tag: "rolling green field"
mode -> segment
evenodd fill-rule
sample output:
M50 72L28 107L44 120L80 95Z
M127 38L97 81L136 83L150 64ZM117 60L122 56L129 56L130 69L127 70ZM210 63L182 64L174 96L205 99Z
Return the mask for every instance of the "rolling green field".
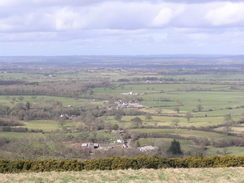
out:
M12 132L1 132L0 135L0 137L3 137L9 139L23 138L27 138L30 139L28 138L39 137L45 137L45 134L37 133L28 133Z
M24 122L25 126L29 129L31 129L38 130L38 129L42 130L46 132L57 131L55 130L60 130L61 128L58 122L54 120L31 120L33 121L28 121Z
M235 64L227 66L214 65L210 62L204 66L185 61L177 65L169 65L168 61L164 63L160 61L136 62L131 66L122 66L104 58L105 64L99 61L94 65L88 62L84 65L76 64L72 66L53 64L41 65L30 64L27 69L20 63L20 69L14 65L4 67L0 73L0 118L13 120L20 125L9 126L2 122L0 126L0 158L3 152L14 156L14 152L4 152L9 147L14 148L17 139L26 140L35 139L34 144L39 143L37 138L46 138L60 147L50 150L62 158L73 150L77 152L73 157L84 158L79 156L81 151L80 144L86 142L101 143L105 148L114 146L115 141L123 139L130 144L128 151L134 151L140 155L139 148L143 146L161 144L166 152L174 136L179 141L185 155L196 152L202 151L204 156L220 154L243 155L244 119L244 77L243 70ZM42 151L38 149L35 156L45 156L45 154L37 155ZM122 154L125 152L112 148ZM149 137L143 137L146 133ZM64 149L64 153L58 153ZM119 130L124 131L119 134ZM93 157L92 153L89 158Z

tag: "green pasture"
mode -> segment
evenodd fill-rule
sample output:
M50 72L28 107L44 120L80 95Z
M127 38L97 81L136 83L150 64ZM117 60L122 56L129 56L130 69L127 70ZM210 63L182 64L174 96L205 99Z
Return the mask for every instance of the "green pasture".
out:
M224 108L229 107L244 105L244 92L174 92L176 93L165 94L166 97L171 98L177 101L179 101L185 105L179 108L182 110L187 111L191 111L195 109L197 105L201 104L205 110L214 109Z
M229 127L231 128L229 129L231 133L236 133L237 134L244 135L244 127L242 126L237 126L233 127ZM215 128L216 131L222 131L220 132L226 131L226 127L218 127L220 128Z
M214 155L218 154L227 155L240 155L242 156L244 151L244 147L233 146L231 147L218 148L216 147L208 146L208 148L206 154L207 155L211 156Z
M115 117L113 116L105 116L100 118L106 123L115 124L119 125L120 128L125 128L132 127L132 122L130 121L123 120L123 119L120 121L115 120Z
M205 155L210 156L217 155L215 154L222 155L226 154L231 155L243 155L244 149L244 147L234 147L236 146L229 147L219 148L211 146L207 146L207 151L206 149ZM151 145L154 146L162 145L163 147L168 148L170 144L173 139L169 138L140 138L140 139L135 142L135 143L140 145L141 146ZM201 148L195 144L191 141L189 140L185 140L177 139L177 141L179 141L181 145L183 152L190 152L194 153L194 148Z
M218 91L225 90L229 89L230 85L223 85L203 84L193 84L195 83L189 84L182 83L174 84L164 84L166 83L158 84L148 83L143 84L140 83L136 84L125 84L120 86L116 86L113 88L95 88L94 91L97 94L105 94L116 95L132 91L136 93L141 94L147 95L151 93L168 92L173 92L182 91L184 92L190 90L201 90L199 89Z
M0 137L4 137L8 139L22 138L26 138L39 137L46 137L47 135L48 134L36 133L31 133L27 132L29 133L14 132L0 132Z
M241 118L239 117L244 116L244 108L235 108L231 109L219 109L212 111L206 111L194 113L195 118L196 117L199 117L207 115L208 117L221 116L226 116L224 115L230 114L238 120L238 118Z
M153 146L158 146L162 145L164 148L168 148L173 139L171 138L140 138L140 139L135 142L135 143L140 145L141 147L144 146L152 145ZM183 140L177 139L177 141L179 141L181 145L182 150L186 152L187 151L191 150L191 149L196 146L195 145L192 141L187 140Z
M217 74L200 74L194 75L190 74L182 75L168 75L163 77L168 78L180 79L193 80L208 80L206 81L213 79L218 80L216 81L227 80L234 80L239 79L244 80L244 74L219 74L215 73Z
M213 126L221 124L225 122L224 117L220 116L221 117L196 117L190 118L190 119L189 123L186 117L178 117L160 116L152 116L152 119L145 119L145 116L124 116L121 123L126 122L131 122L132 119L136 117L138 117L142 119L143 121L143 125L146 126L154 126L156 123L158 127L159 126L175 126L175 121L178 121L177 126L193 126L198 127L209 126Z
M20 73L0 73L0 79L5 80L29 80L29 79L34 77L35 79L36 75L36 74Z
M71 139L75 138L80 139L87 139L88 141L93 138L96 137L98 139L105 139L109 141L114 141L116 139L116 135L109 132L103 131L81 131L83 132L75 133L68 133L67 132L66 137Z
M114 124L118 124L120 128L128 128L136 126L132 119L138 117L142 120L142 125L146 127L154 126L156 127L165 126L176 127L174 128L181 127L190 127L194 126L195 127L199 127L214 126L222 124L226 122L224 118L224 116L210 117L196 117L190 118L190 121L187 120L186 117L177 117L161 116L157 116L151 115L152 119L148 119L147 120L145 116L123 116L121 120L122 121L119 121L115 120L114 116L107 116L100 118L107 123ZM233 132L239 133L243 132L242 128L240 127L235 127L237 128L232 128ZM233 120L239 120L239 118L237 117L233 117Z
M231 107L235 108L239 106L244 105L244 92L237 91L230 89L230 85L226 85L192 84L136 84L132 85L126 85L118 87L112 88L94 88L94 94L96 95L100 94L104 95L108 95L120 97L127 97L130 95L124 95L121 93L126 93L132 91L139 94L135 96L129 96L134 98L139 97L144 99L141 103L147 107L160 107L164 109L169 109L174 110L178 107L182 111L189 111L196 110L199 103L203 108L204 113L211 113L211 115L221 115L227 112L228 114L228 109L224 108ZM208 90L213 90L211 91L196 91L201 89ZM242 112L238 112L239 115ZM213 110L212 112L208 110Z
M205 138L212 140L218 140L232 138L232 137L227 135L213 132L210 132L197 130L177 129L155 129L146 128L142 129L130 129L129 132L132 133L141 133L158 134L167 134L178 135L186 137L190 137Z
M172 109L176 109L174 108L179 107L181 111L189 111L196 110L198 105L201 104L203 108L204 112L206 109L207 111L211 109L213 110L220 109L228 107L236 107L242 105L244 105L244 92L218 92L208 91L204 92L196 91L193 91L189 92L175 92L152 94L143 96L141 97L145 100L143 102L148 104L148 107L156 107L160 105L162 106L173 105L166 108ZM162 99L164 98L170 100L168 101L161 101L158 99Z
M29 129L39 130L43 130L44 132L48 132L55 131L61 129L59 122L54 120L31 120L33 121L28 121L24 122L25 127L27 127Z

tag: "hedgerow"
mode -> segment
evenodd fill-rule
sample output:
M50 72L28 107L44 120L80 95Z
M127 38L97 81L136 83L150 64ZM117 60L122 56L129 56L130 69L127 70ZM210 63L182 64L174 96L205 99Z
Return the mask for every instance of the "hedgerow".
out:
M148 169L171 168L192 168L225 167L244 167L244 156L220 156L200 158L194 157L185 158L181 159L177 158L165 158L149 156L142 156L133 158L119 157L115 157L103 159L98 159L82 161L76 160L0 160L0 173L9 173L32 172L36 172L59 171L71 171L94 170L106 170L129 169Z

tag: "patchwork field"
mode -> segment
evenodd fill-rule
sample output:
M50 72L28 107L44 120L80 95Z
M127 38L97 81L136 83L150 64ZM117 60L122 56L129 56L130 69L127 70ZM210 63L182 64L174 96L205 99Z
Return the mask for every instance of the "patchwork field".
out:
M244 141L244 76L242 66L236 64L235 58L227 65L219 65L217 60L212 60L200 66L197 58L187 60L183 59L179 62L177 58L172 66L166 58L143 59L139 58L107 58L92 58L92 62L71 62L75 65L66 66L66 62L54 62L36 63L29 62L28 68L25 63L17 62L1 65L0 76L0 158L11 158L15 159L31 153L27 149L33 147L32 158L50 157L87 159L97 157L109 157L113 155L135 156L144 154L139 149L145 146L152 146L157 150L153 152L149 151L144 153L162 156L172 156L166 152L174 139L180 142L184 156L239 155L243 155ZM99 150L92 152L80 148L82 143L99 143L102 149L110 149L105 152ZM46 147L44 141L48 144L48 148L42 149ZM128 147L122 149L118 147Z

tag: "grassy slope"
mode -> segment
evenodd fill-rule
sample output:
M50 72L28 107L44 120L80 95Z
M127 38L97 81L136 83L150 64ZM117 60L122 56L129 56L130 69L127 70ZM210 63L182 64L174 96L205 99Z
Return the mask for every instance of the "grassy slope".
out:
M32 129L37 130L39 129L44 131L47 132L58 130L60 129L60 126L58 121L52 120L31 120L33 121L28 121L24 122L26 128L27 127L28 129Z
M73 172L59 172L33 173L11 174L2 174L0 177L0 183L13 183L11 182L19 183L44 183L42 182L49 183L78 183L82 182L83 183L94 182L99 183L103 182L134 183L144 183L148 182L153 183L177 183L181 182L194 183L196 182L201 183L209 182L207 183L240 183L244 182L244 168L207 168L203 169L172 169L150 170L128 170L106 171L95 171Z

